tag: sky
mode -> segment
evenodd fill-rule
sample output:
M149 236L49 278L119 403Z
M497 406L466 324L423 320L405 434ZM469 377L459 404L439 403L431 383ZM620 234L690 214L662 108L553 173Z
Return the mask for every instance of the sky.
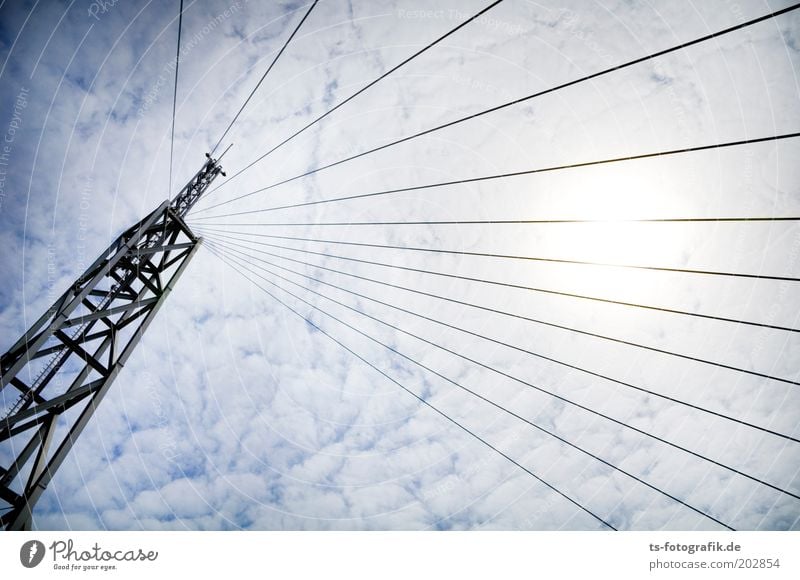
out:
M799 333L564 296L568 293L798 329L799 282L377 248L384 245L800 278L799 222L614 223L623 219L800 216L800 142L791 139L283 209L269 208L403 187L800 132L800 16L796 11L700 44L559 90L234 201L239 196L380 145L752 19L790 5L771 1L580 2L505 0L235 178L234 174L348 96L485 7L489 1L320 0L221 145L234 144L222 162L230 180L198 203L188 220L205 242L35 509L37 529L112 530L583 530L608 529L565 495L621 530L719 529L719 525L658 491L663 491L739 529L800 529L800 500L720 467L724 465L800 495L799 444L621 385L625 383L800 438ZM178 2L0 2L0 163L0 347L5 351L120 232L174 193L194 174L308 8L303 2L185 1L171 184L169 165ZM598 223L338 226L326 222L610 219ZM521 420L519 416L601 458L605 464ZM609 467L609 462L653 485L655 490ZM451 417L483 441L449 421L417 397ZM477 277L518 287L464 280ZM447 272L460 280L418 271Z

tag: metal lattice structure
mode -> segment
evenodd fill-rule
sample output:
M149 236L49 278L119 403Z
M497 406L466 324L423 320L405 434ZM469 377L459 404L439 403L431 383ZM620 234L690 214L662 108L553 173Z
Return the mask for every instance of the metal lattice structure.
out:
M750 381L733 384L755 394L800 386L796 369L784 355L800 332L792 309L783 310L788 284L800 284L795 270L770 272L770 264L795 265L795 252L772 252L776 244L765 245L762 259L743 269L696 265L693 249L713 245L706 242L676 243L663 232L653 238L653 255L667 257L668 263L643 261L650 252L604 259L598 232L580 233L582 225L681 224L675 238L702 239L691 229L703 224L778 225L800 223L800 215L769 211L764 216L735 204L729 213L692 212L688 192L682 190L682 179L657 190L654 199L679 191L675 204L631 205L623 187L624 196L597 186L587 194L604 202L602 211L584 210L584 203L520 205L520 213L505 217L510 198L498 202L487 196L479 220L457 210L450 220L436 213L402 211L402 221L383 217L381 211L361 222L338 218L335 210L329 222L286 214L286 219L235 223L224 218L600 167L621 167L705 152L720 155L722 151L800 138L797 130L702 144L681 143L678 148L617 153L613 157L552 160L550 165L502 168L502 173L448 177L447 181L401 184L390 189L337 192L336 196L254 204L253 196L502 110L509 114L518 105L668 56L799 10L800 3L746 21L739 13L736 24L644 55L635 56L433 126L360 148L334 160L322 160L289 176L190 212L220 173L219 159L212 157L319 0L313 0L206 158L206 163L171 202L169 200L124 232L0 359L0 529L31 529L33 509L200 245L201 239L187 224L205 236L207 250L275 303L282 306L348 355L538 482L542 492L559 496L590 518L593 524L611 530L652 524L668 529L702 518L691 526L796 528L800 524L797 479L788 466L800 441L790 404L738 404L750 395L745 391L716 387L734 381L734 376ZM525 457L495 445L498 431L481 434L476 415L466 422L437 404L431 386L405 385L406 363L435 382L475 398L589 464L564 485ZM503 244L528 239L512 229L487 244L468 244L467 248L438 243L455 237L432 229L430 246L418 241L419 234L404 239L402 227L545 226L545 224L576 228L567 238L556 232L539 254L521 254ZM221 188L363 93L503 2L495 0L344 98L237 171ZM527 416L532 399L515 411L510 397L483 385L483 373L553 404L551 417ZM636 364L649 372L622 374L602 366L598 356L579 356L598 347L601 358L624 357L627 352L656 357ZM707 310L714 298L712 286L679 279L759 282L760 288L722 286L721 296L748 291L748 303L722 300L719 306ZM268 228L379 226L387 239ZM649 279L620 276L615 284L587 285L587 290L565 269L590 268L612 281L622 270L655 276ZM182 0L179 11L169 160L169 190L172 190L178 67L181 57ZM455 256L479 260L466 269L440 266L438 261L387 259L385 251L409 256ZM337 338L337 329L360 336L389 356L391 367ZM579 431L564 424L574 411L578 426L597 421L601 442L613 435L615 446L591 444L583 427ZM705 337L711 352L703 353L703 344L680 340L704 320L714 325ZM645 502L642 495L620 512L634 487L624 488L610 477L623 479L640 491L661 497ZM640 313L606 335L600 325L618 313ZM430 367L428 359L404 346L408 340L441 356ZM577 338L573 346L538 335L543 328ZM444 209L448 203L463 204L461 190L450 190L435 202ZM721 350L711 343L725 332L743 337ZM386 272L409 272L420 283L397 284ZM536 270L504 266L513 275L501 277L501 269L480 264L535 264ZM447 320L454 306L482 325ZM672 339L663 340L670 320L684 320ZM769 369L757 354L775 347L777 353ZM556 252L563 239L580 239L565 255ZM699 472L680 461L697 461L703 467L702 479L687 481ZM734 189L733 199L752 197L756 188ZM648 289L674 286L674 300ZM444 360L461 361L456 376L445 370ZM638 452L636 462L620 451L619 441ZM489 350L505 354L491 359L476 349L492 344ZM464 352L454 336L477 342ZM220 209L249 197L252 206ZM417 298L432 299L435 306L417 308ZM594 485L601 473L608 473L608 485ZM625 393L614 410L604 403ZM640 519L649 508L656 507L654 519ZM720 256L735 244L718 242ZM756 311L774 298L774 311ZM509 308L531 297L531 307ZM340 314L348 311L359 322L352 324ZM465 368L481 372L464 381ZM383 342L386 331L403 339ZM715 254L699 252L698 265ZM582 180L563 191L583 190ZM425 327L444 331L427 338ZM604 345L636 351L603 351ZM490 292L499 292L494 302L482 297ZM539 283L553 265L551 281ZM641 235L642 249L648 249L649 237ZM463 293L463 284L483 290ZM662 451L676 457L662 463ZM687 466L676 478L674 466ZM455 511L442 514L441 521L449 520ZM357 253L328 247L358 248ZM532 340L523 339L536 324ZM379 285L389 296L374 294ZM522 370L522 361L534 361Z
M184 222L184 217L222 170L217 160L207 155L206 163L171 202L167 199L146 217L123 232L0 359L2 369L1 400L6 403L0 416L0 523L4 530L30 529L32 509L62 463L185 268L198 249L201 241Z

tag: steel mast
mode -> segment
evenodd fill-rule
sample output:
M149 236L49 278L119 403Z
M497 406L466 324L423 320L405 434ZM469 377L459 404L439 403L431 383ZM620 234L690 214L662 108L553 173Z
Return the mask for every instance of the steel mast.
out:
M0 359L2 378L0 391L0 528L8 530L30 529L32 509L92 416L111 384L122 368L202 241L184 222L185 216L222 170L219 161L206 154L207 161L172 201L166 200L144 219L125 230Z

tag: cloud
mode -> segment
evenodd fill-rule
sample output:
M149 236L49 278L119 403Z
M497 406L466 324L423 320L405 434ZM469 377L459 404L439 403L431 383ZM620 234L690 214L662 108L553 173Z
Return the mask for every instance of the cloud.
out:
M49 529L602 529L601 523L364 364L224 264L210 250L234 242L207 228L210 222L246 242L249 267L277 285L247 275L348 347L606 521L624 529L717 529L715 523L424 370L414 360L734 526L745 529L797 529L800 501L537 390L536 386L799 494L797 445L542 358L555 359L797 437L798 394L789 384L489 312L498 310L798 381L797 334L378 266L368 261L791 327L798 321L793 283L438 254L335 244L342 241L798 276L796 223L463 225L457 226L245 226L237 224L570 218L798 215L796 144L794 140L446 187L234 217L199 218L392 188L797 131L797 16L789 16L522 103L191 217L207 239L36 508L36 527ZM0 7L0 41L9 55L0 89L0 131L11 121L20 91L29 93L11 147L0 215L0 254L6 283L0 288L0 337L7 348L116 235L167 196L172 76L177 15L152 2L123 2L93 16L82 6ZM506 2L398 71L208 197L202 209L347 156L761 15L771 9L762 1L736 4L601 5ZM426 2L320 2L228 136L234 145L222 164L232 174L379 75L487 5L476 0L432 11ZM192 175L306 9L300 2L187 2L178 93L174 174L176 187ZM269 275L270 271L486 365L481 367ZM402 358L285 293L292 292L406 355ZM257 261L262 259L364 295L359 297ZM366 277L452 298L450 302L371 282ZM318 239L309 242L250 237L248 232ZM415 317L371 298L426 316Z

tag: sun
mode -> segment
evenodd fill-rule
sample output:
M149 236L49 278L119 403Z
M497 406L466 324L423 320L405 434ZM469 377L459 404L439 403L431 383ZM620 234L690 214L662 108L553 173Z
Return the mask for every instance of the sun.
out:
M668 218L683 218L695 216L697 211L696 202L690 197L679 193L678 180L682 177L663 173L651 164L624 163L592 168L560 184L561 191L557 197L551 198L547 212L550 218L585 220L581 222L548 225L548 230L537 236L537 253L560 259L588 263L563 265L556 270L560 283L586 294L630 300L667 292L674 274L630 266L681 268L690 260L693 246L698 242L695 232L699 231L696 225L681 222L647 221Z

